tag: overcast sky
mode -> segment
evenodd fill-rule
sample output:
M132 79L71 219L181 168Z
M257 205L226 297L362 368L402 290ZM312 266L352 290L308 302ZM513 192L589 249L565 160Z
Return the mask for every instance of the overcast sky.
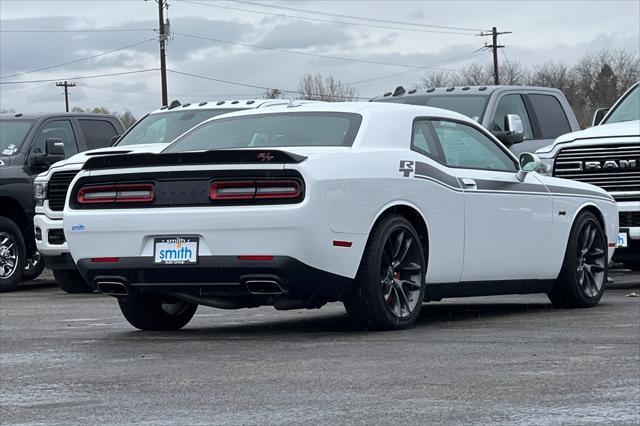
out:
M263 1L170 0L169 15L174 36L168 47L168 69L253 86L295 90L301 77L310 72L334 76L347 83L355 83L361 97L378 95L400 84L412 87L429 68L457 70L474 61L490 62L490 52L476 52L486 40L475 34L493 27L514 33L500 36L500 43L506 46L499 59L517 60L529 67L550 60L572 62L584 54L611 48L622 48L637 54L640 50L640 1ZM157 4L152 0L86 0L64 1L0 0L0 82L55 79L144 70L158 67L158 44L152 29L157 27ZM84 107L103 106L119 111L130 110L137 116L160 106L159 71L149 71L136 74L77 80L70 97L71 105ZM262 89L186 76L169 72L169 98L189 102L220 99L261 97ZM64 107L62 92L52 81L22 84L0 84L0 108L13 108L19 111L58 111ZM87 60L80 59L136 44L128 48ZM103 32L67 32L96 29L127 30ZM33 30L55 30L64 32L23 32ZM360 20L338 15L350 15L372 20ZM312 55L297 54L273 49L283 49ZM402 23L436 26L408 26ZM28 71L52 67L35 73ZM271 48L259 49L248 44Z

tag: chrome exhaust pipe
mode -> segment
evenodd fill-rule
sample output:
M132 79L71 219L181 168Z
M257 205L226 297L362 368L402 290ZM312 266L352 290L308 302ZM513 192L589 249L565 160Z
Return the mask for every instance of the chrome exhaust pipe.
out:
M105 295L116 296L123 296L130 295L126 287L123 283L119 282L111 281L101 281L97 283L97 287L98 291Z
M280 284L273 280L264 279L252 279L244 282L246 288L251 294L260 295L280 295L285 293L285 291L280 285Z

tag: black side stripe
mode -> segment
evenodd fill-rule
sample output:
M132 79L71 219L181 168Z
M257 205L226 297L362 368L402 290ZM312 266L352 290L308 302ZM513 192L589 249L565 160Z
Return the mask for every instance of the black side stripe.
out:
M437 181L454 188L461 188L459 181L456 177L444 172L437 168L426 163L420 162L416 162L415 167L414 176L420 178L430 178Z

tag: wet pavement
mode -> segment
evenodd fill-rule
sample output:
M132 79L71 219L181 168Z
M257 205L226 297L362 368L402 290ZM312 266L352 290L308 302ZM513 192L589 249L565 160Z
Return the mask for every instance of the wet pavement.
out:
M640 297L630 297L639 286L640 274L613 273L614 282L597 308L580 310L553 310L544 295L452 299L425 305L416 328L398 332L361 332L350 329L341 304L331 304L319 310L279 312L267 307L233 312L200 307L193 321L181 332L139 332L124 321L114 299L102 295L66 295L45 279L0 296L0 424L282 424L298 423L381 424L424 423L473 424L581 424L585 423L640 424Z

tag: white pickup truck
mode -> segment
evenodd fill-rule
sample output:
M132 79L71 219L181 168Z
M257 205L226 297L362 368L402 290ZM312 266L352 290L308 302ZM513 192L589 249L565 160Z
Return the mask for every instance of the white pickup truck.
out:
M548 166L548 174L558 177L576 180L596 185L608 191L617 202L619 210L619 231L617 247L613 259L633 270L640 270L640 82L632 86L614 105L610 110L601 109L597 111L594 117L593 127L580 131L566 134L557 138L552 145L539 149L536 153Z

